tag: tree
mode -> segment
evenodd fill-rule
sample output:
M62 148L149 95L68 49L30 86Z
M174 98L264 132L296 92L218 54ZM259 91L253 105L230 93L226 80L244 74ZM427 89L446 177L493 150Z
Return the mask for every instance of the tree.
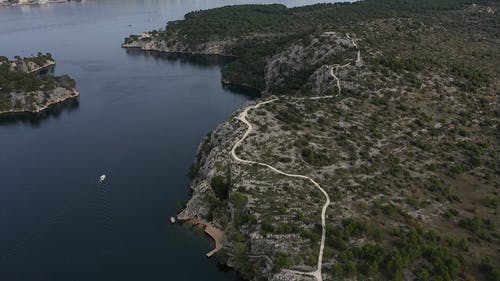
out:
M231 202L237 209L241 209L244 208L244 207L248 201L248 197L243 194L239 192L236 192L232 194L230 198Z
M229 185L226 181L224 177L220 175L215 175L211 180L210 184L217 197L221 200L226 200L228 199L229 189Z

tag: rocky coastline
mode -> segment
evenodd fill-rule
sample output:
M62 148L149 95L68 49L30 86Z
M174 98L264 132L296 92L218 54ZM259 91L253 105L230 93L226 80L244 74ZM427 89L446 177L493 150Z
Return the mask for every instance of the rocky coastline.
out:
M354 56L351 52L356 50L356 42L344 34L333 32L325 32L319 36L311 36L307 45L300 41L295 42L280 52L269 57L265 61L263 87L257 87L243 80L237 81L223 72L221 82L224 86L233 87L239 87L259 92L264 97L287 90L287 81L295 76L299 75L311 66L316 67L304 85L297 90L301 92L311 92L315 94L323 94L336 85L330 85L330 68L324 63L339 55ZM234 46L235 40L221 40L192 45L184 43L180 40L178 35L171 35L167 37L163 37L154 32L145 32L140 35L130 35L121 46L126 48L174 54L231 57L238 58L229 50Z
M140 35L132 35L125 39L124 43L121 44L122 48L131 49L136 49L144 51L148 51L171 54L197 56L216 56L228 58L235 58L235 55L231 54L227 49L234 42L231 40L212 41L197 45L190 45L182 43L180 40L176 40L175 37L167 39L160 38L157 34L150 32L145 32ZM222 76L221 82L224 86L233 87L239 87L257 92L262 95L262 89L259 89L247 83L238 83Z
M222 229L227 222L228 217L223 217L219 218L210 214L211 210L210 201L208 199L217 197L210 185L211 179L224 172L216 168L216 166L227 165L231 162L230 152L232 147L239 137L244 131L243 127L232 118L218 126L202 140L196 152L191 172L191 177L189 185L192 192L191 197L186 206L177 216L178 218L187 217L196 217L207 218L212 217L213 225Z
M263 280L295 280L293 276L288 272L276 270L279 265L275 261L278 247L294 252L301 243L296 240L300 237L289 237L285 235L268 234L263 236L254 229L240 226L237 221L242 214L249 212L247 203L242 204L240 200L247 200L250 205L258 204L259 199L248 194L242 198L242 190L256 186L265 186L265 183L258 180L250 180L248 168L238 164L231 156L231 150L246 130L246 126L235 118L245 108L259 102L254 101L234 113L231 118L218 126L202 140L197 150L192 168L190 184L191 196L185 207L175 218L176 222L197 224L202 220L205 232L215 240L215 249L206 255L210 257L215 256L217 262L235 270L245 279L253 280L257 277ZM218 193L217 178L224 178L231 183L227 191L227 199L221 199ZM224 235L221 237L215 237L206 230L207 226ZM315 269L312 265L305 264L296 268L308 271ZM240 254L242 245L246 246L245 254ZM255 277L255 271L259 273ZM259 265L257 269L254 265Z
M15 71L27 73L35 73L52 67L56 65L56 64L55 60L49 59L42 64L38 64L32 61L26 60L22 60L11 62L9 66L9 70L11 71Z
M56 65L56 62L50 54L39 54L34 57L24 58L16 57L16 60L11 61L4 57L0 57L0 63L1 77L4 84L0 84L0 115L6 115L32 113L39 113L55 105L79 97L79 92L76 88L75 81L66 75L56 77L49 75L43 77L39 76L40 72Z
M236 206L229 202L224 203L219 202L218 195L214 192L213 179L217 177L225 177L226 170L219 168L223 166L226 167L236 168L236 165L231 165L233 161L230 152L232 147L244 132L245 128L233 118L218 126L202 140L196 152L191 172L190 186L191 192L191 196L185 207L176 217L178 221L186 221L186 218L196 218L196 220L202 220L207 221L210 226L222 231L224 235L220 240L222 251L218 255L218 261L225 264L230 267L235 268L233 261L230 257L234 247L234 241L228 238L232 235L231 217L236 213ZM231 172L239 172L236 170Z
M11 93L10 99L12 104L12 108L0 110L0 115L22 114L29 113L39 113L50 108L51 107L69 100L79 97L79 91L76 89L69 89L62 87L58 87L48 93L43 91L39 91L23 93Z
M140 35L132 35L126 39L122 45L123 48L137 48L146 51L155 51L159 52L183 54L196 55L217 55L222 56L231 57L233 56L226 51L226 48L232 41L215 41L197 45L191 45L183 43L179 40L176 40L175 37L167 39L166 40L162 38L157 34L150 32L145 32Z
M270 183L258 178L247 182L254 177L249 174L249 168L238 164L231 156L232 148L245 132L246 126L235 118L231 119L221 124L203 139L198 147L191 172L190 187L192 194L184 209L177 215L174 221L184 222L203 221L209 226L219 230L224 234L217 251L217 260L242 274L246 279L253 279L257 276L266 280L292 280L293 276L288 272L279 270L283 265L276 261L283 252L301 252L307 260L299 262L294 269L313 272L316 249L310 246L309 241L296 234L270 234L262 235L262 230L238 226L238 217L243 216L251 220L262 220L257 213L252 213L247 205L239 203L238 198L248 200L250 206L258 203L261 199L241 191L250 188L262 188ZM306 44L295 42L282 51L266 59L265 66L265 88L258 90L265 98L284 87L287 78L295 75L310 65L316 65L317 69L302 88L319 95L326 93L336 85L331 76L331 67L324 63L339 54L350 54L356 50L356 43L344 34L329 32L313 38ZM191 55L215 55L228 56L227 49L232 41L211 42L193 47L182 44L174 38L164 39L153 33L146 32L139 36L130 36L121 47L170 53L179 53ZM235 83L223 75L221 83L226 86L233 86L256 89L250 85L243 83ZM222 178L229 184L226 196L218 194L218 180ZM282 180L284 185L297 185L295 181ZM313 224L303 225L304 229L313 228ZM246 248L244 254L240 253L242 245ZM233 117L240 113L242 109L234 112ZM255 263L260 264L258 268L251 266Z
M484 277L499 271L488 257L478 264L478 254L497 259L498 253L485 249L498 244L498 234L493 226L499 221L490 208L497 197L494 174L498 174L493 162L498 152L488 144L495 143L493 125L497 117L491 107L495 102L498 77L493 71L495 63L478 57L482 70L455 67L473 64L466 56L440 57L451 49L462 55L463 48L441 40L441 21L419 26L419 21L434 19L434 8L425 6L416 19L398 18L371 19L367 24L363 15L354 27L334 26L335 19L324 20L320 30L286 38L263 32L257 23L253 34L246 29L217 29L219 24L226 24L228 15L243 14L250 23L263 7L245 6L188 14L184 22L173 22L166 31L145 33L127 38L122 47L171 53L206 55L227 55L230 51L237 55L235 60L223 68L222 83L226 85L246 83L259 86L264 97L276 97L239 112L204 138L198 148L190 174L192 195L177 218L194 218L224 232L221 248L216 257L218 261L236 270L247 280L416 280L415 276L430 276L434 279L467 280L491 280ZM494 24L475 8L452 7L453 13L445 11L438 14L451 21L446 27L458 33L475 34L470 25L460 26L462 16L478 23L478 30L485 32ZM303 18L297 9L286 15L298 21L309 22L311 9L321 16L323 7L305 8ZM278 7L267 7L268 18L287 30L288 24L275 21L282 11L272 12ZM455 40L474 49L479 46L458 36ZM470 186L477 186L483 197L470 196ZM238 38L216 43L213 38ZM485 42L488 51L497 52L493 45ZM382 35L400 40L379 40ZM332 10L350 11L332 5ZM372 8L360 5L359 9L366 11ZM209 36L205 36L208 30L218 30ZM443 254L435 260L432 253ZM456 184L466 178L467 184ZM484 227L471 227L476 222ZM259 45L266 37L269 42ZM420 48L412 48L417 41Z

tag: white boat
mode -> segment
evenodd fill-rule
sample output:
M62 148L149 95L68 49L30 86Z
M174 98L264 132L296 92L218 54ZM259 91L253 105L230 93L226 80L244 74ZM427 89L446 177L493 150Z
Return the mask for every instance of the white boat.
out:
M106 175L104 174L100 176L99 182L101 183L106 179Z

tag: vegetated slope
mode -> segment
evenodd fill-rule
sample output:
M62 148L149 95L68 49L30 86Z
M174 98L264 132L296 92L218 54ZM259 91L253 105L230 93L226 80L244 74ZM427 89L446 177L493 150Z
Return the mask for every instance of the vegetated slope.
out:
M153 32L152 37L132 40L179 42L188 50L206 50L203 45L218 46L217 52L237 56L222 72L225 82L248 85L279 96L277 100L250 111L248 119L255 128L236 151L240 158L268 164L290 174L301 174L314 179L327 191L333 202L327 210L326 243L322 266L323 280L500 280L499 189L500 185L499 120L500 11L498 1L480 2L474 5L459 1L368 1L351 4L317 5L291 9L278 5L229 7L187 14L186 20L168 24L166 32ZM246 126L234 118L218 128L206 138L200 147L192 172L194 193L184 212L201 216L226 231L226 242L219 258L253 280L288 280L309 278L286 270L315 271L321 234L320 212L325 198L310 182L285 176L260 165L241 164L231 157L231 149L244 133ZM327 99L309 99L321 95L332 95Z
M169 22L165 31L153 31L148 38L130 37L126 41L140 43L132 46L141 47L149 42L148 49L163 51L224 54L238 57L223 69L223 81L227 83L240 84L263 90L267 88L265 82L266 74L265 67L270 56L279 52L291 44L301 41L306 45L310 40L311 35L320 36L324 31L337 30L367 36L364 47L385 48L385 38L378 38L378 32L371 34L366 33L368 27L362 23L385 19L409 19L407 27L399 25L400 31L405 30L423 38L426 34L418 32L420 25L443 28L439 34L446 35L445 29L455 35L459 35L460 40L471 43L465 36L460 36L462 32L475 36L474 30L482 29L480 33L489 32L494 33L498 26L498 13L490 14L480 9L489 3L494 6L499 1L480 1L475 9L469 5L467 1L398 1L368 0L352 3L323 4L294 8L287 8L282 5L253 5L231 6L208 10L188 13L182 21ZM419 38L407 37L403 44L392 44L393 48L402 50L412 44L415 49L426 50L432 59L442 57L438 52L447 50L426 45L427 41L419 42L411 42ZM451 67L453 63L470 65L475 60L471 57L455 57L450 62L445 56L436 67ZM299 80L305 81L314 69L305 69L299 76ZM391 36L391 32L383 32L387 36ZM286 95L295 88L287 89ZM495 45L490 41L489 49ZM455 48L460 45L447 44ZM494 40L494 38L481 38L487 40ZM468 14L464 17L468 6ZM421 55L418 51L413 55ZM453 55L445 52L442 54Z
M17 57L15 61L10 61L5 57L0 57L0 114L5 113L38 112L45 109L51 105L78 96L78 92L74 89L76 84L74 80L66 75L55 77L51 75L40 76L38 71L56 65L50 54L43 54L39 53L36 57L23 58Z

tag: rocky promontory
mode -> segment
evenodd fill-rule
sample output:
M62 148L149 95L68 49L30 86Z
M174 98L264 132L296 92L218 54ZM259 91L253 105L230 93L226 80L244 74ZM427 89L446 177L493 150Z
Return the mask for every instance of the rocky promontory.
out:
M155 31L128 38L123 46L166 52L235 55L222 69L222 80L228 83L248 85L274 97L245 109L217 128L203 140L190 173L192 196L178 216L182 218L194 218L224 232L221 249L215 258L236 270L247 280L499 280L498 184L499 166L498 123L498 59L497 4L470 4L466 1L406 1L389 5L383 0L374 0L290 8L280 5L241 5L188 13L183 21L170 22L164 31Z
M280 218L282 225L275 225L269 212L275 205L294 200L294 194L282 193L284 185L291 187L305 183L301 181L284 177L277 177L265 169L254 166L241 166L231 155L231 150L244 133L246 128L244 124L240 122L234 117L220 125L203 139L197 151L194 163L190 171L192 196L178 216L182 220L186 218L194 218L208 222L212 226L225 232L222 241L222 248L216 255L217 260L237 270L245 279L252 280L259 278L263 280L295 280L293 275L283 269L289 266L289 257L283 253L301 253L301 259L294 264L294 269L309 271L314 270L318 246L296 233L289 233L285 231L277 230L294 219L296 210L292 210L286 215L275 213L276 218ZM301 229L306 232L315 232L315 210L311 210L314 215L309 218L304 218L296 229ZM280 193L281 197L280 201L276 201L276 192ZM268 181L271 177L275 181ZM276 228L276 232L269 229ZM303 280L309 280L305 276Z
M320 89L321 85L328 82L322 80L331 80L330 68L323 67L338 56L356 56L351 53L356 51L356 42L344 34L333 32L325 32L318 35L309 35L306 40L298 40L290 43L288 47L272 56L266 57L262 65L264 81L254 81L242 78L240 72L233 70L234 65L230 63L223 69L221 82L225 85L233 85L258 90L265 96L290 91L290 81L306 73L304 84L294 90L300 90L304 92L313 92L317 94L322 94L332 87L326 86ZM238 39L214 40L201 43L187 43L180 39L179 35L174 33L161 33L153 31L127 37L121 47L126 48L135 48L147 51L152 51L193 55L215 55L231 57L237 57L233 50L238 48Z
M38 74L42 70L54 66L56 62L52 58L50 54L38 54L36 57L24 58L17 57L13 62L5 57L0 57L0 114L29 113L37 113L47 109L51 106L79 96L79 92L76 89L76 83L72 78L66 75L61 76L43 75Z
M232 41L218 41L206 42L202 44L190 44L183 42L176 36L164 36L160 33L154 31L152 32L145 32L140 35L132 35L125 39L124 43L122 45L123 48L138 48L147 51L154 51L170 53L188 54L197 55L211 55L230 56L226 49L226 48Z

